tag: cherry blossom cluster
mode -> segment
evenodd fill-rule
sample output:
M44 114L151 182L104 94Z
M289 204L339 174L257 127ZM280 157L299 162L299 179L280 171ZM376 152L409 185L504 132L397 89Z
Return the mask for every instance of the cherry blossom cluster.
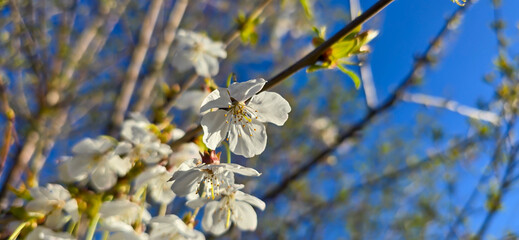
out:
M197 229L196 215L202 210L201 229L207 233L218 236L223 234L233 225L244 231L254 231L257 226L256 208L263 211L266 206L262 200L241 191L245 186L235 182L235 174L250 177L260 177L260 173L255 169L232 163L229 155L227 164L220 162L220 153L215 152L224 143L229 152L249 158L259 155L265 150L267 139L265 124L269 122L279 126L285 123L291 110L287 101L279 94L262 90L266 81L260 78L231 84L226 88L206 87L214 91L189 91L179 98L176 107L182 109L193 108L199 113L204 134L200 140L181 144L172 148L172 143L184 135L183 131L171 124L154 124L141 114L133 113L122 125L119 139L107 136L83 139L72 147L70 156L61 158L59 165L59 183L50 183L45 186L38 186L18 192L18 197L25 200L17 215L19 221L11 223L9 227L15 236L23 236L27 239L75 239L80 236L90 240L98 232L103 234L105 239L205 239L205 235ZM179 29L173 62L178 71L185 71L193 67L198 75L206 77L216 76L219 69L218 58L225 58L227 54L223 43L213 41L202 34ZM167 212L167 207L177 196L187 197L185 205L194 210L181 218ZM154 218L149 211L153 205L160 205L159 213ZM80 221L89 221L88 229L80 229Z

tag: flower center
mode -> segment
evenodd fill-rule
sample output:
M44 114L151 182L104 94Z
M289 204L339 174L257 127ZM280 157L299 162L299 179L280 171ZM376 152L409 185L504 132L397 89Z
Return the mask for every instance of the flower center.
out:
M252 121L254 119L258 119L257 112L257 110L255 110L247 106L245 103L241 102L233 101L233 105L229 105L229 110L227 114L225 114L225 117L227 117L229 113L231 116L230 120L226 120L227 125L228 124L230 123L236 125L241 125L244 129L248 129L249 135L252 136L252 133L258 129L253 128ZM241 137L241 133L237 136Z

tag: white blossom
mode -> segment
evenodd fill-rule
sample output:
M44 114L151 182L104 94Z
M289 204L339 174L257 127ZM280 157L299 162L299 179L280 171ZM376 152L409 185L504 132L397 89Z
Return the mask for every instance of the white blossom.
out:
M158 162L173 152L169 146L169 145L161 143L157 136L152 132L150 130L152 124L140 114L132 114L130 119L124 121L122 126L121 137L125 140L133 144L131 155L132 157L140 159L149 164L153 164Z
M172 177L173 173L168 171L165 167L160 165L156 165L147 169L138 176L135 181L135 189L139 189L143 187L147 187L148 192L150 193L150 197L155 201L159 203L165 204L169 204L175 197L175 193L171 190L171 186L174 182L167 182Z
M180 95L180 96L177 100L174 105L177 109L184 110L190 109L197 114L199 114L199 110L201 105L202 105L203 100L208 96L210 92L205 90L190 90Z
M150 222L151 229L150 234L150 240L174 239L183 240L203 240L205 239L204 235L200 232L191 228L184 223L178 216L172 214L164 216L160 216L153 218Z
M99 191L105 190L115 185L118 176L124 176L130 169L132 165L130 161L127 157L121 157L121 155L128 153L131 147L130 143L122 142L118 143L116 140L105 136L101 136L96 139L87 138L75 145L72 149L74 156L63 162L62 170L66 169L67 173L61 173L63 180L68 182L73 181L80 181L89 178L94 188Z
M148 234L144 233L140 233L140 234L134 231L132 232L118 232L114 233L109 236L108 240L148 240L149 238Z
M122 232L133 232L134 230L132 226L137 220L141 220L143 222L148 222L151 217L148 211L137 204L125 199L116 200L105 202L101 205L99 212L101 221L100 222L100 229L105 231Z
M322 141L328 146L332 145L336 141L338 134L338 129L329 118L325 117L320 117L316 119L311 121L309 125L311 129L314 134L315 135L319 136Z
M29 213L37 213L46 215L45 225L50 228L55 229L59 229L63 227L65 223L70 220L77 222L79 217L78 210L78 206L76 200L72 198L69 192L63 186L56 184L47 184L47 187L38 187L30 189L30 194L33 199L28 202L25 208Z
M192 193L196 193L202 183L204 188L200 190L206 193L206 196L214 199L215 195L217 195L222 191L234 185L234 173L246 176L260 176L260 174L254 169L241 166L240 165L231 163L207 164L195 159L193 160L184 162L174 174L172 178L174 181L172 185L172 189L178 196L185 196Z
M71 240L76 239L70 235L70 234L62 232L55 232L48 228L40 226L38 226L27 235L26 240Z
M242 192L236 189L234 189L226 194L218 201L211 201L206 204L202 221L202 227L205 231L218 236L224 233L229 229L231 222L235 224L240 229L246 231L252 231L256 229L257 225L257 215L252 206L256 207L263 211L265 208L265 203L259 199L251 195Z
M180 29L177 34L177 39L176 54L174 55L173 64L175 68L182 72L187 70L192 67L194 67L198 75L205 77L215 76L219 70L218 58L226 58L227 54L223 43L213 41L209 38L199 33L197 33Z
M271 92L264 92L258 93L267 82L262 78L240 83L233 83L226 89L218 89L210 93L203 103L200 110L202 112L213 110L203 115L201 123L204 133L203 140L207 147L214 150L223 140L228 139L230 149L233 153L250 158L263 152L265 148L267 140L266 129L264 123L270 122L280 126L284 124L288 118L288 114L291 110L289 104L281 95Z

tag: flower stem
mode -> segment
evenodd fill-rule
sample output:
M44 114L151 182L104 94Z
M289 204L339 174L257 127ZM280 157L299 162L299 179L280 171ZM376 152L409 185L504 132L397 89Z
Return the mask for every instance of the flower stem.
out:
M74 230L77 224L77 222L72 222L74 223L70 223L67 228L67 232L72 235L73 235Z
M103 238L103 240L107 240L110 235L110 232L108 231L104 231L103 234L102 240Z
M17 239L20 233L23 229L29 222L24 222L22 223L16 228L12 234L8 239L9 240L13 240Z
M227 163L231 163L231 154L230 149L228 143L224 142L222 142L226 149L226 151Z
M167 211L167 207L168 205L164 203L163 202L160 206L158 215L161 216L165 216Z
M101 214L97 213L96 214L92 220L90 222L90 226L89 224L87 235L85 239L88 240L92 240L97 226L97 224L100 218L100 215Z

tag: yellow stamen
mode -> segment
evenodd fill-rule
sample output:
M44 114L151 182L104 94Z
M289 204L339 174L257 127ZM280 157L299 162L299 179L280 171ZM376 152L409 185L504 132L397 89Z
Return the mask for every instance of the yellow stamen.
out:
M227 211L226 226L225 224L226 228L228 228L230 224L230 220L231 214L230 208L229 207Z

